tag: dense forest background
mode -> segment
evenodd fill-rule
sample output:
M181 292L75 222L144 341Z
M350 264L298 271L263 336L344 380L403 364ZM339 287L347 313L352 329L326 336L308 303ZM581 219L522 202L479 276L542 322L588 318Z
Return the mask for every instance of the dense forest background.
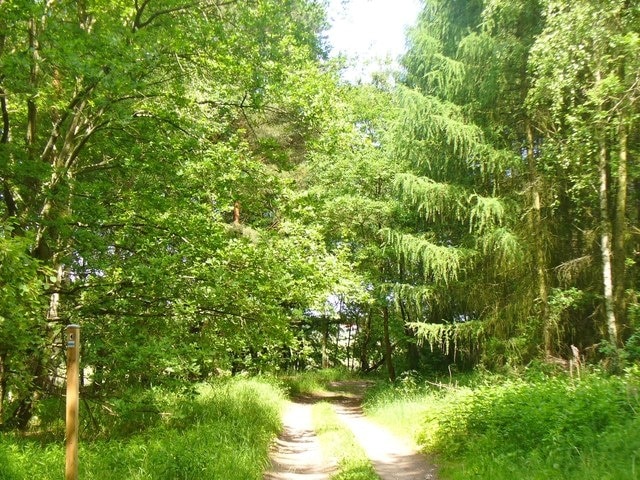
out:
M583 361L601 362L612 371L640 358L638 275L640 188L638 120L640 87L640 4L626 0L428 0L408 38L408 50L397 73L377 75L370 84L350 85L340 80L341 61L327 58L325 4L311 0L108 0L56 1L0 0L0 426L24 429L43 400L60 395L64 368L63 328L72 322L82 325L83 398L98 402L142 385L183 389L193 382L228 373L297 370L342 364L365 371L385 368L392 379L398 371L521 365L537 360L564 362L576 347Z

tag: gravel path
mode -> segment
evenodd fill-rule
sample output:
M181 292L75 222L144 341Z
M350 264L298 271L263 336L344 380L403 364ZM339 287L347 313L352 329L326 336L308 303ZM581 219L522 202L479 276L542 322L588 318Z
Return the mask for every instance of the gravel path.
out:
M284 429L271 454L272 468L265 476L264 480L328 480L336 466L323 463L322 454L317 438L313 430L311 418L311 403L318 401L332 402L337 413L345 425L350 428L372 462L376 471L382 480L437 480L436 467L428 462L424 456L416 452L407 442L364 417L360 406L363 393L368 384L364 382L340 382L331 386L339 392L307 397L299 403L289 402L284 418Z

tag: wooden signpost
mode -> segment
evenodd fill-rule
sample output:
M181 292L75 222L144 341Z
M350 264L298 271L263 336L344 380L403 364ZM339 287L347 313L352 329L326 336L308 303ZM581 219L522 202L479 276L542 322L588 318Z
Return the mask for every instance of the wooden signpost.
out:
M79 408L79 362L80 340L80 329L79 325L67 325L66 330L67 354L67 383L66 406L66 453L65 480L78 480L78 430Z

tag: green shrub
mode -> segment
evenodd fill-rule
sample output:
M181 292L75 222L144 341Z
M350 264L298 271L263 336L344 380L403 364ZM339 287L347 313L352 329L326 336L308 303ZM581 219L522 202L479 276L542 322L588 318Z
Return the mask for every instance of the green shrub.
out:
M581 380L540 374L509 378L481 376L474 380L466 378L464 383L469 386L423 384L415 387L411 394L402 385L373 392L366 404L366 410L378 420L391 426L400 424L405 431L411 432L425 451L438 454L443 466L441 473L444 479L488 478L495 479L637 479L640 454L640 399L640 366L628 370L624 376L584 375Z

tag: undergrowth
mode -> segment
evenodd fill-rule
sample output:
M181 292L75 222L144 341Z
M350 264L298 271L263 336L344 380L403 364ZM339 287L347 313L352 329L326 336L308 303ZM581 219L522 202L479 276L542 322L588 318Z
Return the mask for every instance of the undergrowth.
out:
M640 368L635 367L622 376L608 376L596 373L586 374L580 379L573 379L563 375L549 376L541 372L511 377L483 375L462 378L460 382L452 380L442 384L408 376L393 385L382 386L370 392L364 406L368 414L397 431L412 436L425 452L437 455L441 464L441 478L459 480L472 478L511 479L637 480L640 476Z
M310 394L322 392L329 389L332 382L357 378L357 374L348 370L341 368L330 368L332 369L312 370L289 376L284 376L280 378L291 396Z
M215 479L236 480L261 479L268 462L268 446L280 428L280 410L283 399L282 391L272 383L257 379L222 379L215 382L201 385L186 397L158 391L154 392L156 408L162 406L148 428L136 423L137 432L131 425L113 425L117 435L113 438L88 441L81 439L79 455L80 470L79 475L83 480L118 480ZM28 478L43 480L64 478L64 455L61 437L57 442L37 441L28 437L6 434L0 437L0 480L22 480ZM128 419L125 415L120 421L126 424Z
M343 425L331 404L324 402L319 402L313 406L312 413L313 424L318 437L325 457L332 459L337 463L337 471L331 476L331 480L379 480L379 476L375 472L373 466L351 431Z

